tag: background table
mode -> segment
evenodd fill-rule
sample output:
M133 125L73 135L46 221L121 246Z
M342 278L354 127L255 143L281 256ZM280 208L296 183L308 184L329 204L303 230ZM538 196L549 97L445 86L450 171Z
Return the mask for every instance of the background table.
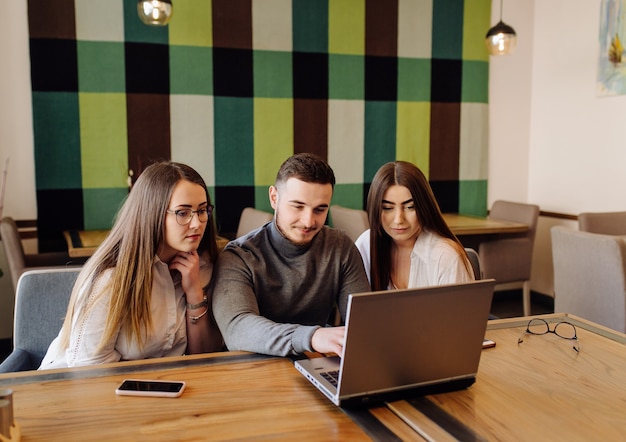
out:
M111 230L68 230L63 232L68 246L68 253L70 257L88 257L92 256L96 249L104 240ZM218 236L217 241L218 250L222 250L229 240L225 238Z
M478 251L480 243L504 236L514 236L528 232L529 226L525 224L516 222L465 215L450 213L443 213L444 219L451 230L458 238L465 247L473 248Z
M491 219L483 217L479 217L449 213L443 213L444 219L454 234L458 236L475 235L511 234L528 232L529 226L525 224L510 221Z

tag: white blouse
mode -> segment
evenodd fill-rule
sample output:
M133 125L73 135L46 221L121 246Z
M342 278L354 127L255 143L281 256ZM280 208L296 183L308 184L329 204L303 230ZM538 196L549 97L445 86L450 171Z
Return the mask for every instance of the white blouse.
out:
M153 268L153 280L151 302L151 312L153 328L144 339L144 345L140 346L126 334L122 326L112 340L106 343L100 351L96 352L105 329L111 296L110 289L106 289L113 273L112 269L105 271L97 280L87 303L82 303L80 309L88 309L87 314L83 316L81 311L76 311L72 319L72 326L68 348L60 348L59 335L52 342L39 369L50 369L98 364L123 360L134 360L170 356L179 356L185 353L187 344L186 323L186 301L182 287L180 274L176 271L173 278L166 263L155 257ZM202 286L208 285L212 272L212 265L201 258L200 269ZM80 297L86 292L83 286ZM82 317L80 324L77 320Z
M422 231L418 236L411 253L411 261L408 288L432 286L467 282L473 280L473 275L468 272L464 261L453 246L444 238L430 231ZM370 230L368 229L359 236L355 243L361 254L368 278L371 283L370 252Z

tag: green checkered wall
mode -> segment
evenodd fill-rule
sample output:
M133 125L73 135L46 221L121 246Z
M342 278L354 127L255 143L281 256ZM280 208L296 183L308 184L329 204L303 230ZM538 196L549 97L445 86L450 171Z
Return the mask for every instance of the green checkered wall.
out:
M489 25L491 0L175 0L173 17L168 27L156 28L143 25L136 15L136 0L51 0L28 0L39 234L42 249L63 247L60 232L69 228L108 228L133 179L154 160L171 159L193 165L205 178L215 201L217 221L222 232L234 232L241 209L250 205L269 210L267 191L281 162L294 152L315 152L328 160L338 177L333 203L362 208L372 176L383 163L397 159L412 161L427 174L442 210L474 214L486 213L488 56L482 40Z

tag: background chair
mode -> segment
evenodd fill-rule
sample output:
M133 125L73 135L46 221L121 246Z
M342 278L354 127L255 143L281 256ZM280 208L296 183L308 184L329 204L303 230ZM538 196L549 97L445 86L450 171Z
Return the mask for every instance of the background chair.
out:
M579 230L594 233L598 233L612 235L626 235L626 211L621 212L587 212L579 214L578 218L579 226Z
M523 311L525 316L531 315L530 288L530 282L533 248L539 213L539 207L535 205L498 200L494 203L487 218L525 223L530 227L527 232L485 241L480 243L478 251L480 258L483 278L494 278L498 284L522 282L523 290Z
M551 230L551 236L554 272L555 312L560 312L573 314L626 334L626 237L583 232L555 225Z
M61 328L66 313L71 291L81 268L59 268L29 270L24 272L18 280L14 318L13 351L0 365L0 373L30 370L38 368L50 344Z
M480 263L480 259L478 254L475 249L469 248L464 248L467 254L473 269L474 275L475 280L479 280L482 279L482 273Z
M246 234L255 229L264 225L273 219L273 214L250 207L245 207L240 216L236 236L237 238Z
M66 266L70 265L79 266L85 261L70 257L67 252L54 252L35 254L26 254L24 250L17 224L12 217L4 217L0 222L0 236L9 268L9 271L14 289L16 290L19 277L26 270L41 267Z
M365 231L369 228L369 224L367 212L363 210L347 208L337 205L332 205L330 208L330 214L332 226L339 229L344 230L347 235L354 241Z

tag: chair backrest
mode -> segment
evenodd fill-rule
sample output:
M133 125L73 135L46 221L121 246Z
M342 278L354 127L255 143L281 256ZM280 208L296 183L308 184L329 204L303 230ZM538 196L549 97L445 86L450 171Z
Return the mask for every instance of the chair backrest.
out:
M81 268L60 268L28 270L23 273L18 281L15 305L14 324L14 348L25 350L41 361L53 339L57 336L64 319L72 289Z
M532 255L540 208L536 205L498 200L494 202L489 214L488 218L525 223L530 227L527 232L504 238L496 238L482 242L479 246L478 253L481 259L482 270L484 278L494 278L499 283L525 281L530 279L532 263Z
M18 228L13 218L9 217L4 217L0 222L0 234L12 281L13 287L16 288L20 275L25 271L25 255Z
M369 228L369 224L367 212L363 210L348 208L337 205L332 205L330 208L330 214L332 226L339 229L344 230L347 235L354 241L365 231Z
M467 255L472 266L473 271L475 280L479 280L482 279L482 273L480 264L480 260L478 252L472 248L465 248Z
M273 219L273 214L250 207L245 207L241 213L237 230L236 237L240 237L248 233L253 230L262 226Z
M578 218L579 226L579 230L594 233L598 233L612 235L626 235L626 211L620 212L586 212L579 214Z
M555 312L563 312L573 314L626 334L626 237L583 232L561 226L553 226L551 230L551 236L554 272Z

